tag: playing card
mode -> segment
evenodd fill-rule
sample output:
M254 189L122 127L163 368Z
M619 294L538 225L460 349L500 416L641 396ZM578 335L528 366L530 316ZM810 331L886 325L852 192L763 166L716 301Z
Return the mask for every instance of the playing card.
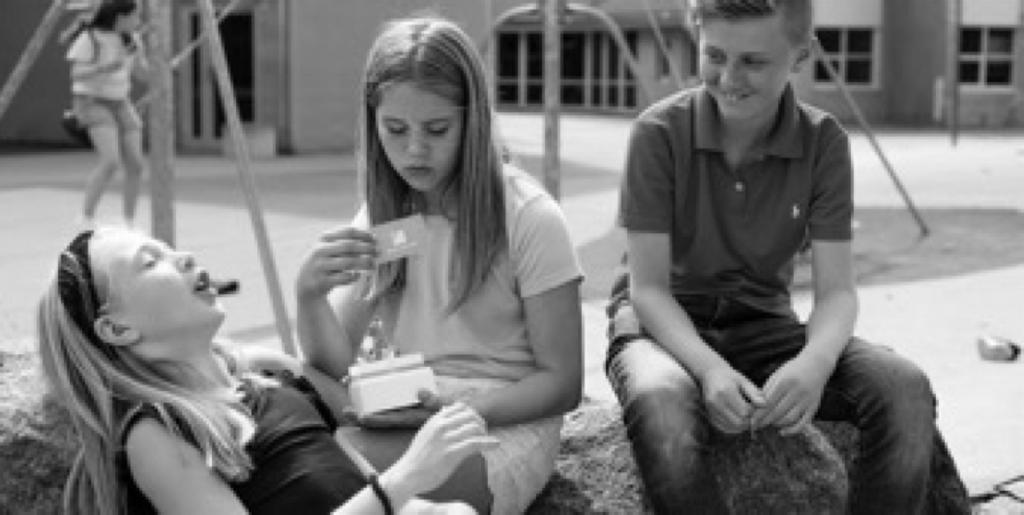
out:
M398 219L371 227L370 231L376 238L379 253L377 263L383 263L418 253L418 249L426 234L426 229L424 221L421 215L413 215L404 218Z

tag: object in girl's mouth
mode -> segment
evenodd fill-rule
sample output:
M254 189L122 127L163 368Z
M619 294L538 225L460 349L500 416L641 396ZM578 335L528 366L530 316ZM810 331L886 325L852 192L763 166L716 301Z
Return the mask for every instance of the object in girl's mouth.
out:
M416 353L352 365L349 369L349 393L353 408L359 416L402 407L412 406L420 403L419 392L425 390L435 395L438 394L434 372L426 365L422 354Z
M1021 352L1020 346L1008 339L996 336L986 335L978 338L977 343L979 353L983 359L991 361L1015 361Z
M373 226L369 230L374 236L377 242L379 252L377 259L378 264L384 263L416 254L426 234L426 228L422 215L414 215L398 219Z
M239 281L235 279L219 280L211 280L211 287L213 288L217 295L228 295L235 294L239 291L240 287Z

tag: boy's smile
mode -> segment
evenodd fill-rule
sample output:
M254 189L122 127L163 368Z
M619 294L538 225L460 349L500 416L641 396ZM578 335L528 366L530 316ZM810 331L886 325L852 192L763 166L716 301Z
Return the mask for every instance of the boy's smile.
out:
M702 24L700 36L700 76L708 91L715 99L721 116L726 122L769 123L774 117L781 96L788 82L790 73L798 70L806 54L806 48L790 41L787 37L782 16L777 14L770 17L735 20L708 19Z

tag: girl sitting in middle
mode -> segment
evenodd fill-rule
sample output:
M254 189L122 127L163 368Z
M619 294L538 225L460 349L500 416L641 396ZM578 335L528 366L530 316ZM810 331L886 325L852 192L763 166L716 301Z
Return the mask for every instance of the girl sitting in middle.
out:
M380 319L385 337L402 353L421 352L439 377L440 402L463 401L481 415L501 445L484 452L488 495L493 513L523 513L547 482L558 450L562 415L578 405L582 390L581 269L560 207L532 178L502 162L494 134L492 108L481 60L472 41L454 24L433 17L399 20L387 25L370 50L363 82L359 158L365 204L351 225L323 234L304 262L297 280L298 330L303 352L312 365L337 378L345 376L372 319ZM415 255L395 261L379 262L380 245L369 231L372 226L410 216L421 217L426 224ZM362 421L367 426L417 426L430 411L406 410ZM368 454L372 452L374 432L363 431Z

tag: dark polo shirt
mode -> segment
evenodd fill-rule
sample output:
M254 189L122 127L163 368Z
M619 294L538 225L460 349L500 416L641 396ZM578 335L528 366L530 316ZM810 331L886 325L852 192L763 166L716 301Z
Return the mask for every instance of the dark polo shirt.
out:
M793 258L807 238L814 240L849 240L851 236L852 196L852 171L847 134L834 118L819 109L797 102L789 86L783 95L776 120L766 140L752 150L755 159L733 170L725 162L723 129L714 99L701 87L677 93L647 108L633 124L621 194L619 222L628 232L669 233L672 253L671 289L675 295L720 295L779 314L792 314L788 288L793 276Z

